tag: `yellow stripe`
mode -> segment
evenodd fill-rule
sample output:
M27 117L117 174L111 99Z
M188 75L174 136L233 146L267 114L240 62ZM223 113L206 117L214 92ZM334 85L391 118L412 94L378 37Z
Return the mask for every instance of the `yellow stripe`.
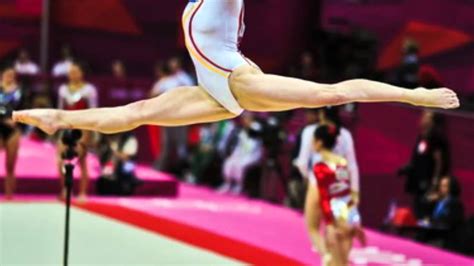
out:
M196 10L199 5L199 2L196 2L191 9L188 10L183 16L182 23L183 29L185 36L185 44L189 53L202 65L208 70L226 78L228 78L230 74L230 73L225 72L213 66L209 63L197 53L192 45L191 46L190 40L188 40L189 33L188 32L188 27L187 23L189 18Z
M185 22L187 21L191 13L195 12L194 11L197 7L197 6L195 3L191 9L190 7L186 13L185 11L185 15L184 13L182 20L183 28L187 27L186 26Z
M215 67L210 64L204 59L195 51L190 46L186 40L186 46L188 50L195 59L207 69L210 71L215 73L226 78L231 74L226 72L225 72Z

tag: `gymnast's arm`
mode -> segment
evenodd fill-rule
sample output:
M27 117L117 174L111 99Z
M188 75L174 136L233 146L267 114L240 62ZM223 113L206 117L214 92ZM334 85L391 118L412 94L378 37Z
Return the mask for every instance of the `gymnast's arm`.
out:
M354 200L357 206L360 201L359 197L360 185L360 175L356 156L355 152L354 143L351 133L347 130L345 135L346 143L346 147L344 156L348 163L348 167L350 178L351 189Z

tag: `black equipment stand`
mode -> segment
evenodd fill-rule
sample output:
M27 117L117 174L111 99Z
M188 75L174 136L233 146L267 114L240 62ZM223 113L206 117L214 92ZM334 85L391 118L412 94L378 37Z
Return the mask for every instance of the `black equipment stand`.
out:
M61 155L64 162L65 187L66 191L66 203L65 226L64 242L63 265L68 266L69 244L70 218L70 213L71 197L73 186L73 181L74 163L73 161L78 155L76 151L77 142L81 139L82 135L81 130L65 130L63 134L61 139L63 144L65 145L66 149Z

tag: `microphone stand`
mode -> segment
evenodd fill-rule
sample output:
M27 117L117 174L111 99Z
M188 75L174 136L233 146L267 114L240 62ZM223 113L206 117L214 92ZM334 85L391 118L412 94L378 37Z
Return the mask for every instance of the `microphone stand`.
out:
M70 211L71 199L73 184L74 160L78 155L76 151L77 143L82 136L81 130L67 130L63 132L62 143L65 145L66 149L61 155L64 162L65 187L66 191L66 202L65 225L64 243L63 264L64 266L68 266L69 248L70 217Z

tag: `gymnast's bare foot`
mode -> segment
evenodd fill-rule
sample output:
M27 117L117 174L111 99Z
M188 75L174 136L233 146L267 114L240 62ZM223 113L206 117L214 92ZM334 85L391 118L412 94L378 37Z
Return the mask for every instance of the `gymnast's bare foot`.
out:
M34 126L39 128L46 133L51 135L55 133L60 129L67 128L67 126L62 123L60 119L60 111L55 109L34 109L30 110L18 111L13 113L13 120L16 122L22 123Z
M434 108L451 109L458 108L460 105L459 100L455 92L451 90L446 88L432 89L430 90L422 88L418 88L408 92L409 102L414 105L419 106Z

